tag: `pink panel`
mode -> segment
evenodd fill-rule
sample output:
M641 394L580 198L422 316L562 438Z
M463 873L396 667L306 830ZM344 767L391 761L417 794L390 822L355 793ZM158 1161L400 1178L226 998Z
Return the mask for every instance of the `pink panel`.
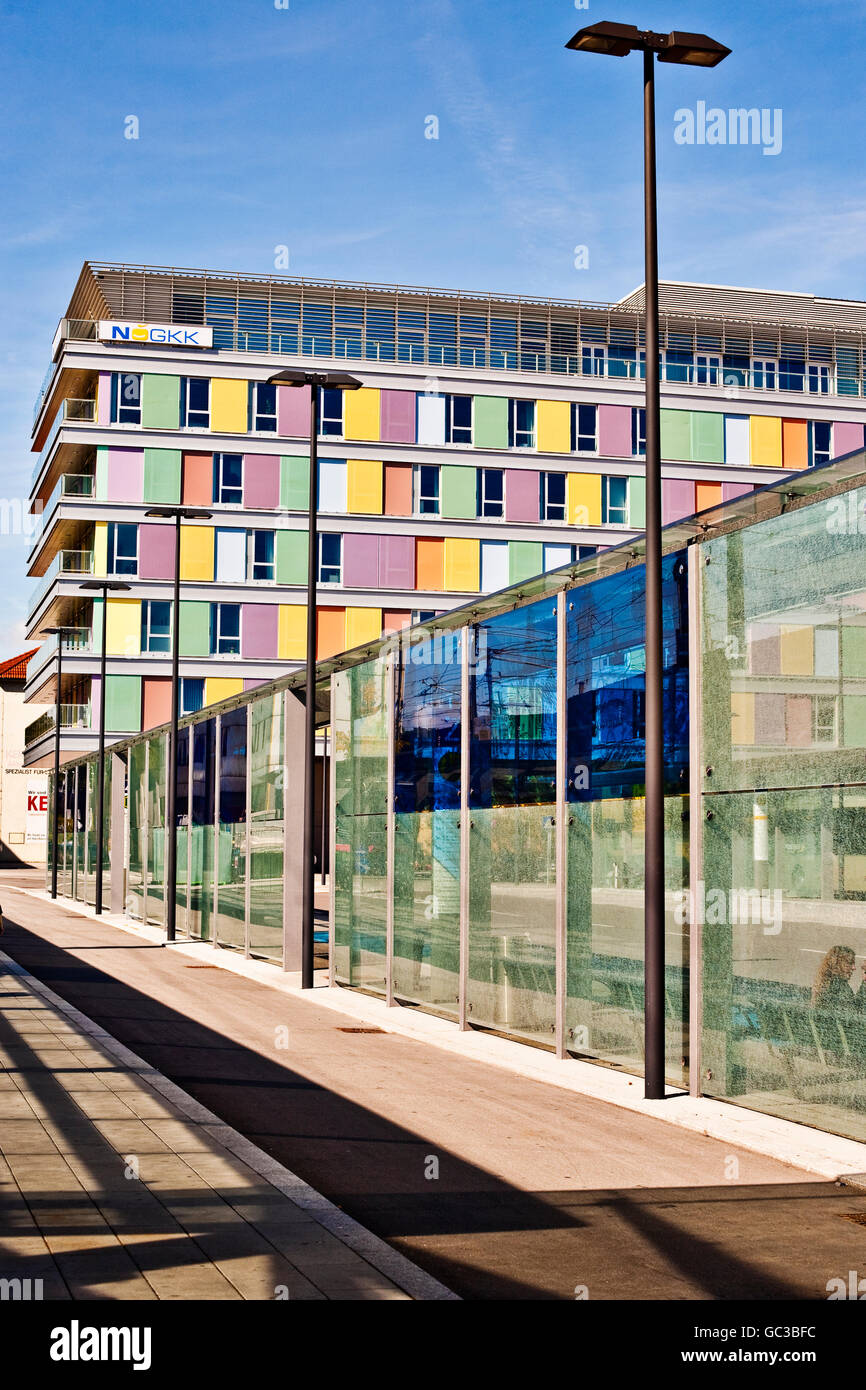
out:
M683 518L693 515L695 511L695 481L675 479L663 479L662 484L662 518L663 524L668 524Z
M385 389L381 390L381 440L386 442L405 443L414 443L416 439L416 393L411 391Z
M838 422L834 425L833 434L833 457L839 457L864 448L864 424L849 422Z
M775 624L756 624L751 625L749 649L750 664L749 669L751 675L779 675L781 670L781 651L779 626Z
M786 696L785 718L786 730L785 742L789 746L809 746L812 742L812 701L810 696Z
M106 425L110 424L111 404L111 372L100 372L98 378L97 401L97 424Z
M603 455L621 457L625 459L632 457L631 407L610 405L600 405L598 409L599 439L599 452Z
M144 523L139 524L139 577L145 579L173 579L175 566L175 527L173 523L164 522Z
M786 695L765 691L756 691L754 704L755 734L755 743L762 745L782 745L785 741Z
M309 439L310 425L311 396L309 387L298 388L280 385L277 389L277 431L280 436L300 437Z
M540 488L539 475L537 471L517 469L507 469L505 479L505 510L506 520L510 522L539 522Z
M379 584L382 588L405 589L415 589L415 540L413 536L384 536L380 536L379 556Z
M243 498L245 508L271 510L279 508L280 478L280 458L276 455L244 454Z
M249 691L269 682L266 678L244 678L243 687L244 691Z
M143 498L143 485L144 453L143 449L127 449L109 448L107 459L107 501L141 502Z
M348 587L361 588L377 588L379 581L379 535L367 534L343 533L343 584Z
M266 604L242 604L242 657L250 659L265 659L276 658L278 654L278 605Z
M753 485L748 483L736 482L722 482L722 501L727 502L753 491Z

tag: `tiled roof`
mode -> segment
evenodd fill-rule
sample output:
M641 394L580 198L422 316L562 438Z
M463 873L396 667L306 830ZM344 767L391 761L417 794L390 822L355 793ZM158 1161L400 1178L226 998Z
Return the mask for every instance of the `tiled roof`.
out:
M24 680L26 676L28 663L38 650L38 647L29 650L17 656L0 663L0 679L17 679Z

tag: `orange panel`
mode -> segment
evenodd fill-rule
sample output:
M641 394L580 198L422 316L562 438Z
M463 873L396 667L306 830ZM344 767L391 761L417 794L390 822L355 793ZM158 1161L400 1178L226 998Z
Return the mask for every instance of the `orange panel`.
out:
M143 707L142 730L151 729L169 721L171 717L171 694L172 684L170 678L149 678L145 677L143 681Z
M317 612L317 659L321 660L346 650L346 613L344 608L328 608L318 607Z
M696 487L696 510L699 512L722 503L722 484L713 482L697 482Z
M808 422L797 420L782 420L782 436L783 468L800 471L809 467L808 449Z
M386 464L384 471L384 514L395 516L410 516L413 510L412 489L412 465Z
M383 610L383 636L400 631L411 624L411 612L400 610Z
M184 505L209 506L213 503L213 453L184 452L182 456L182 500Z
M416 539L416 590L444 590L444 564L445 546L444 539Z

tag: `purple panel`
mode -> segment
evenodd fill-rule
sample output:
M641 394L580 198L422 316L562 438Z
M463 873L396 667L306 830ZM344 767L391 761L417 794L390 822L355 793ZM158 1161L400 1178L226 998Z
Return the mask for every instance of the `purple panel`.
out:
M243 687L244 691L249 691L269 682L266 678L244 678Z
M303 437L309 440L311 399L309 386L298 388L279 385L277 389L277 433L281 436Z
M110 424L111 404L111 372L100 372L98 378L97 403L97 424L102 425Z
M663 479L662 484L662 516L663 524L667 524L692 515L695 511L695 481L676 479Z
M751 675L780 675L781 663L780 629L777 625L755 623L750 626L749 657L749 669Z
M833 457L840 457L848 453L864 449L864 424L849 422L838 422L834 425L833 434Z
M348 587L374 589L378 587L379 579L379 548L380 536L373 534L343 533L343 584Z
M505 479L505 510L506 520L510 522L539 522L540 493L539 472L519 469L507 469Z
M276 455L244 454L243 494L244 506L251 509L273 510L279 508L280 476L280 458Z
M249 659L269 659L276 658L278 654L278 605L245 603L242 607L242 657Z
M380 536L379 556L379 586L384 589L415 589L415 540L413 536L384 536Z
M761 745L783 745L785 741L785 713L786 697L782 694L757 691L755 695L755 743Z
M173 579L175 566L175 528L173 524L144 522L139 525L139 577L145 579Z
M380 407L381 441L399 443L414 443L416 439L415 427L416 413L416 393L412 391L383 389L380 398Z
M812 698L808 695L786 697L786 737L785 741L788 746L809 746L812 742Z
M626 459L632 457L631 407L608 405L600 405L598 409L599 439L599 452L603 455L620 457Z
M107 455L107 501L142 502L143 496L144 450L140 449L109 448Z
M727 502L753 491L753 485L748 483L736 482L726 482L722 481L722 501Z

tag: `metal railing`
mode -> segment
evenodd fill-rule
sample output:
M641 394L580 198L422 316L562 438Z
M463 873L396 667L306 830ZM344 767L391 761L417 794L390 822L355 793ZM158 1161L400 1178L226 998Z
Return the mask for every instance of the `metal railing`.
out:
M59 550L45 574L41 579L32 599L30 613L35 612L50 587L60 577L93 574L94 552L90 550Z
M92 652L92 630L88 627L68 627L63 630L62 634L54 633L47 637L34 658L28 664L27 681L28 686L32 686L34 679L55 657L59 646L62 653L74 656Z
M60 704L60 729L89 729L91 725L91 708L89 704ZM52 707L25 728L24 747L28 747L54 730L56 726L56 710Z
M66 423L96 423L97 415L97 403L95 398L65 398L60 404L42 449L34 466L31 482L35 485L55 442L61 427Z
M41 516L43 529L56 506L68 499L86 499L94 497L95 479L94 474L84 473L62 474L42 510Z

